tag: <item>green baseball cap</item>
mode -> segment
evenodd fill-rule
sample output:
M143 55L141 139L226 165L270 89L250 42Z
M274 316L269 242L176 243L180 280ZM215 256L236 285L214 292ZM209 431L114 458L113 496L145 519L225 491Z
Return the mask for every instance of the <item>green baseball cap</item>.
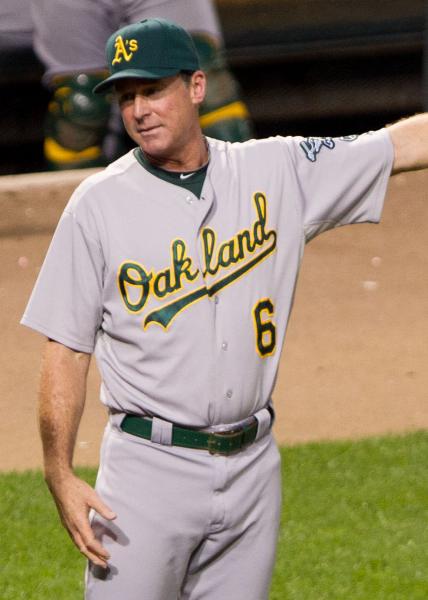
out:
M118 80L129 78L158 79L171 76L183 71L195 71L201 68L194 43L189 33L174 22L159 18L153 18L125 26L111 35L106 44L106 57L110 72L110 76L93 88L93 93L102 93L106 91Z

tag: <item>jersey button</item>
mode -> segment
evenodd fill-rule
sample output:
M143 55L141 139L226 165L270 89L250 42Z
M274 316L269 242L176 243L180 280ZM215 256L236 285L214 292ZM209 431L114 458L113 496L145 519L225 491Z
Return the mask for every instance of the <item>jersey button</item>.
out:
M228 399L232 398L233 394L233 391L230 389L229 389L226 394L227 398L230 398Z
M228 344L227 342L223 342L221 346L222 350L226 351L228 348Z
M187 196L186 198L186 202L190 204L194 201L193 200L191 196Z

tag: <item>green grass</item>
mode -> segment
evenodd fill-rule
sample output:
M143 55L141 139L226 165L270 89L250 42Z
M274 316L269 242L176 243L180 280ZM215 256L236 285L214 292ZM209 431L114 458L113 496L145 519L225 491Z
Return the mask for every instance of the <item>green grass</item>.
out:
M428 431L405 436L370 439L358 442L312 444L282 449L284 506L277 561L270 600L428 600ZM0 600L81 600L83 591L82 576L85 564L60 526L54 507L39 472L0 474ZM94 479L94 470L80 470L81 475L91 483Z
M0 600L74 600L83 598L83 585L82 576L86 562L74 547L60 524L53 501L39 472L0 473ZM80 470L81 475L90 482L94 481L95 473L92 469Z
M408 436L373 439L355 443L312 444L283 450L284 506L276 568L270 600L428 600L428 432Z

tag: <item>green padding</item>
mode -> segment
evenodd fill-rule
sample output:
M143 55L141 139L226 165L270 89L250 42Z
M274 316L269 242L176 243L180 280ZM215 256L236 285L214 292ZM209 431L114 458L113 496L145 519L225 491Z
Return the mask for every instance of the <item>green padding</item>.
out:
M103 155L101 155L97 158L92 159L84 160L78 158L68 161L61 161L61 162L50 159L45 155L45 160L48 171L58 171L78 169L97 168L101 167L105 167L107 163Z
M80 168L102 166L106 164L106 160L102 153L102 143L107 130L111 107L110 96L93 96L92 91L93 85L104 77L103 73L92 74L80 73L54 78L52 98L49 103L45 124L45 157L50 169Z
M203 131L206 136L225 141L242 142L250 139L254 137L254 132L250 121L246 119L232 118L234 119L226 119L218 121L212 125L204 127Z
M255 420L254 424L244 427L238 431L226 433L210 433L173 426L172 445L195 449L200 449L207 450L213 454L231 454L238 451L255 440L259 423ZM150 440L152 429L152 420L148 418L131 415L127 415L123 420L121 424L121 429L125 432L146 439Z
M207 90L206 97L200 108L200 115L203 116L233 103L241 100L241 92L239 84L230 70L225 59L223 48L219 46L217 40L208 35L200 34L192 34L193 39L201 62L201 68L207 73ZM207 127L203 127L204 135L225 141L238 142L245 141L254 137L253 127L250 119L238 118L220 120Z
M85 127L96 129L104 126L110 115L111 96L97 97L92 94L92 89L96 83L103 79L104 75L101 73L79 73L56 78L53 82L54 89L49 110L52 114L57 114L72 123Z

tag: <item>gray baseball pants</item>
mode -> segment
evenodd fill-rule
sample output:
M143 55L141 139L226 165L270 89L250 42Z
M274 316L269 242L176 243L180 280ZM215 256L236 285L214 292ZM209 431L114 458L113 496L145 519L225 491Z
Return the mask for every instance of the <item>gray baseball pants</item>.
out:
M90 565L86 574L86 600L256 600L267 600L274 563L280 513L280 455L270 432L240 453L228 456L210 455L207 451L159 445L123 432L117 426L109 424L105 432L96 487L99 494L118 516L112 524L95 515L92 520L93 530L111 554L108 573Z

